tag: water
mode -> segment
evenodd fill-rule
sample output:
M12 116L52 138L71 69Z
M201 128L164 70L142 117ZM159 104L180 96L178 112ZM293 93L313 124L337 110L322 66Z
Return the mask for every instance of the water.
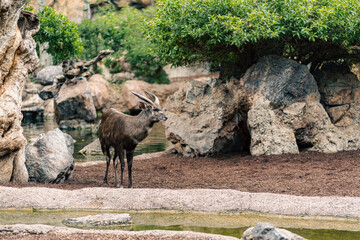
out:
M170 147L171 143L166 139L165 133L165 129L162 123L156 123L153 128L148 137L138 145L135 151L135 156L144 153L151 153L156 152L163 151ZM62 130L72 136L75 141L74 146L74 158L76 162L94 161L101 160L105 159L103 155L91 156L84 156L78 152L97 138L97 133L94 129L86 128L88 129ZM33 122L29 121L25 121L22 123L23 131L24 135L28 141L38 138L40 134L45 133L54 129L58 127L57 122L53 119L51 120L46 120Z
M241 238L242 234L249 226L253 226L260 222L269 222L279 227L286 229L310 240L356 240L360 239L360 232L359 220L324 218L303 218L284 216L279 216L250 213L212 213L196 212L168 211L165 210L161 211L129 211L134 223L129 230L135 231L148 230L162 230L191 231L218 234ZM73 211L51 210L39 210L35 209L29 210L13 210L0 210L0 224L43 224L55 226L64 226L62 221L68 218L82 217L83 216L104 213L124 213L121 211ZM120 227L115 228L101 228L104 229L124 229ZM332 227L337 228L341 230L333 230Z

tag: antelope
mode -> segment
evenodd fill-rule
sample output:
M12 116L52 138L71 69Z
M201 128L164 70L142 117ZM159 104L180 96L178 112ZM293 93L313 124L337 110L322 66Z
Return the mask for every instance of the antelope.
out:
M145 91L155 101L152 101L146 97L134 92L130 92L140 99L139 105L141 112L136 116L127 115L112 108L104 111L98 131L98 134L101 145L102 152L106 157L106 169L104 181L104 185L108 183L107 178L111 158L110 147L114 148L113 164L115 172L115 187L123 187L123 171L125 167L124 157L125 151L126 153L128 172L128 187L132 189L132 167L134 151L139 142L140 142L147 137L155 123L161 121L166 121L167 117L161 110L160 102L157 96L149 92ZM120 159L121 170L120 185L118 183L118 177L117 173L118 159Z

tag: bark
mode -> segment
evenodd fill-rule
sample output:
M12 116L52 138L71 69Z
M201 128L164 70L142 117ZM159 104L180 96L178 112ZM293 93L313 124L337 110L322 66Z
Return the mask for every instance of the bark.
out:
M22 133L21 121L22 119L21 108L22 92L26 78L28 77L28 73L32 72L38 63L38 58L36 54L36 45L31 36L39 30L39 21L38 17L30 12L22 11L27 1L23 0L14 1L8 0L0 0L0 102L0 182L7 182L11 181L18 182L27 182L28 176L25 165L24 148L26 144L26 140Z

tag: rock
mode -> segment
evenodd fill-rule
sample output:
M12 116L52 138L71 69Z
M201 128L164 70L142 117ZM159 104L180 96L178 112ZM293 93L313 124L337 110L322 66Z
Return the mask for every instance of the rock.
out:
M167 65L163 67L164 70L168 76L172 81L175 79L183 79L194 78L198 76L204 76L209 75L211 74L210 69L210 64L206 63L207 64L199 64L190 66L182 67L174 67L170 65Z
M238 86L231 82L227 84L219 85L216 79L206 78L202 81L196 80L189 80L173 95L168 98L165 109L168 119L165 123L166 135L169 141L171 141L178 152L186 156L196 156L209 155L221 152L226 152L235 150L247 150L249 139L246 127L246 120L240 112L241 92L238 91Z
M338 75L334 81L319 82L321 91L319 93L317 83L306 66L300 64L295 61L277 56L265 56L247 70L245 74L240 80L232 79L228 83L220 85L214 80L207 80L188 81L173 96L169 97L165 110L168 117L166 124L167 137L174 144L176 151L187 156L209 155L220 152L250 150L252 155L276 154L293 154L306 150L328 153L346 150L353 150L360 149L360 130L359 126L360 102L358 89L359 83L349 72L339 71L346 77L342 81ZM140 84L136 84L131 90L135 91L140 90ZM319 101L326 103L326 109ZM332 88L335 81L338 87Z
M243 234L241 240L306 240L306 239L302 237L287 230L278 228L269 223L259 223L254 227L252 227L246 230Z
M25 84L22 94L22 101L25 101L32 97L33 95L38 93L43 87L43 85L34 83L28 80Z
M354 129L350 130L340 129L333 125L329 116L320 102L324 97L319 92L316 81L310 73L306 66L300 64L292 60L283 58L276 56L267 56L262 58L258 62L248 69L241 81L241 91L245 93L245 113L249 109L248 123L251 139L250 152L255 155L270 154L297 153L296 144L299 150L311 150L329 153L334 152L359 148L360 144L357 140L360 134L358 129ZM338 118L341 113L337 115L333 113L333 119ZM261 102L268 101L268 104L259 104L258 100ZM296 143L294 140L293 133L295 135ZM338 110L347 111L343 108Z
M110 99L111 93L111 89L108 82L104 80L102 76L98 74L95 74L88 80L92 98L93 98L94 104L96 110L102 110L108 103Z
M101 155L103 154L101 149L101 145L99 140L98 138L94 140L94 141L87 145L78 152L84 155Z
M41 99L38 94L33 94L29 99L23 102L22 103L22 112L43 112L44 110L44 100Z
M62 183L66 180L71 178L75 163L72 155L74 151L74 141L71 136L63 132L57 128L45 134L43 134L34 142L28 145L25 152L26 156L26 165L29 175L29 182L50 183Z
M135 76L134 73L128 72L122 72L114 74L112 76L112 82L115 83L121 83L125 81L132 80L134 80Z
M89 123L83 120L79 119L73 119L71 120L63 120L59 122L59 128L65 130L83 129L95 129L96 127L97 126L93 123Z
M87 19L92 15L87 12L90 11L88 1L80 0L63 0L59 1L49 0L44 1L40 0L33 0L30 2L30 6L34 7L35 11L37 10L45 5L52 7L58 12L59 12L63 14L69 18L69 20L74 22L80 24L83 19Z
M85 78L83 78L78 80L75 84L63 84L60 89L60 90L55 98L55 113L57 122L59 123L64 120L72 120L74 119L83 120L87 122L94 122L96 118L96 111L88 82Z
M48 86L46 86L42 88L39 92L39 97L44 100L46 100L54 98L58 91L56 84Z
M132 218L130 214L103 214L91 215L77 218L73 218L65 219L63 222L65 225L78 228L81 227L111 227L128 226L132 224Z
M61 66L48 66L39 71L36 77L37 80L40 84L45 85L51 85L53 84L56 77L63 74Z
M28 177L25 165L24 149L26 144L26 140L22 133L21 121L22 117L21 111L22 93L29 72L33 71L38 63L38 59L35 48L36 44L32 37L39 29L39 21L38 17L30 12L22 11L23 6L26 4L27 0L21 0L17 1L2 1L0 5L0 97L0 183L15 182L27 182Z
M39 117L41 118L44 114L44 101L40 98L38 94L34 94L28 99L29 100L23 101L21 111L24 117L24 119L35 119L38 117Z
M43 116L48 119L51 119L55 117L55 110L54 103L54 99L49 99L44 102L44 112Z
M322 102L325 106L325 109L329 115L333 124L340 127L345 127L355 125L360 125L360 82L355 74L351 72L349 66L339 65L332 63L328 63L323 66L321 70L317 71L314 75L318 83L320 93Z
M249 68L241 79L241 83L250 103L259 95L263 96L268 100L269 100L274 109L283 109L296 102L304 102L309 95L319 96L317 84L313 77L306 66L298 63L295 61L277 56L270 55L262 58L255 64Z
M316 82L307 67L291 60L276 56L267 56L262 58L255 64L247 70L245 74L240 80L241 90L246 94L246 104L249 108L248 117L248 126L251 137L250 151L252 155L275 154L291 154L299 152L293 126L282 121L282 115L294 117L302 116L306 104L305 100L311 98L318 102L320 98Z
M124 101L124 104L130 112L134 111L138 111L139 100L130 92L133 91L142 95L147 96L145 90L154 94L158 97L161 103L165 103L167 98L178 90L182 83L177 82L169 84L150 84L146 82L137 80L131 80L125 82L122 88L122 93Z
M259 155L290 154L295 154L299 153L294 132L291 128L282 123L270 106L270 101L266 100L263 98L258 98L254 103L248 113L248 126L251 137L251 141L250 148L251 155Z

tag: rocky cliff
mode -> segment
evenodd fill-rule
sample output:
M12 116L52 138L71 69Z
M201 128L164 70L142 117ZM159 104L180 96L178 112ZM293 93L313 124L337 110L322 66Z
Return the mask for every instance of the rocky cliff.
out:
M29 72L33 71L38 62L35 48L36 44L32 37L39 29L39 20L37 16L29 12L22 10L27 1L23 0L14 1L8 0L2 0L0 3L0 95L0 182L19 181L28 181L28 175L24 164L25 158L24 152L26 140L22 133L21 121L22 117L21 111L22 91L24 84Z
M92 19L95 15L97 11L97 8L103 6L106 2L110 2L114 5L116 9L120 9L126 6L132 6L138 8L138 9L145 8L153 4L153 1L149 0L114 0L110 1L100 0L34 0L29 4L36 10L46 5L52 7L57 11L67 16L70 20L74 22L79 23L84 19Z

